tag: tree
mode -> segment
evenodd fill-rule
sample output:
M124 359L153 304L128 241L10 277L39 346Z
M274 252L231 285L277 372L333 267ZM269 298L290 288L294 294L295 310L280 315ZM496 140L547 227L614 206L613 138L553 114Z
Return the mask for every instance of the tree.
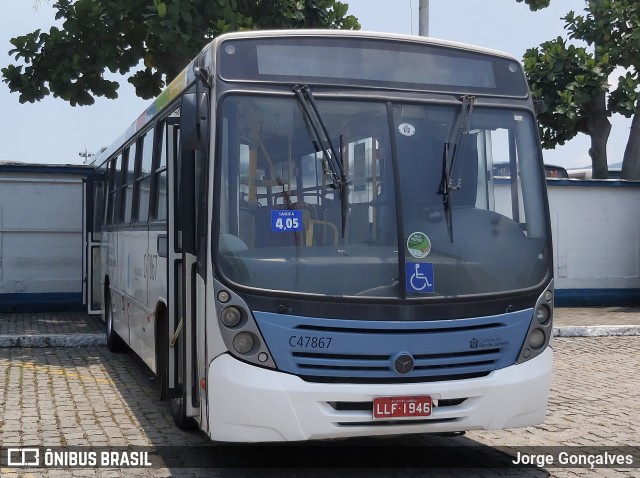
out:
M276 28L327 28L360 29L356 17L347 14L348 6L335 0L154 0L150 3L131 0L55 0L56 19L62 21L62 28L52 27L47 33L40 30L11 39L14 48L8 53L15 55L16 63L1 69L3 80L13 92L20 93L20 102L36 102L49 95L59 97L73 105L93 105L96 96L117 99L118 81L106 78L107 72L129 75L127 80L134 85L137 94L143 98L152 98L196 55L206 42L221 33L234 30ZM550 0L515 0L526 3L532 11L548 6ZM35 0L36 7L42 0Z
M629 135L623 158L621 178L640 180L640 4L635 0L600 0L591 2L589 14L585 17L567 16L571 25L572 37L581 39L595 46L596 58L601 54L604 61L625 69L625 74L619 77L617 86L609 94L607 106L610 111L632 119Z
M516 0L518 3L522 3L524 1L524 3L528 5L532 11L536 11L549 6L550 0Z
M622 178L627 179L640 179L640 71L640 3L635 0L588 0L584 15L577 15L571 10L563 19L570 39L584 42L589 48L573 45L559 37L528 50L524 56L524 65L534 98L543 99L548 109L537 117L541 126L542 141L545 148L552 148L563 144L580 133L587 134L591 140L590 154L594 178L608 178L606 145L611 128L609 117L615 112L633 118L628 141L623 159ZM615 86L609 84L609 76L619 67L626 71Z
M137 95L146 99L157 96L165 85L176 76L203 47L216 36L227 31L252 29L325 28L359 29L360 25L355 17L347 14L348 6L335 0L155 0L148 2L132 0L56 0L53 6L57 12L55 18L62 21L62 28L52 27L47 33L40 30L10 39L14 48L9 52L24 64L10 65L2 69L3 80L13 92L19 92L21 103L38 101L51 94L74 105L93 105L95 96L102 96L112 99L117 98L118 82L105 76L109 72L128 76L128 81L135 86Z

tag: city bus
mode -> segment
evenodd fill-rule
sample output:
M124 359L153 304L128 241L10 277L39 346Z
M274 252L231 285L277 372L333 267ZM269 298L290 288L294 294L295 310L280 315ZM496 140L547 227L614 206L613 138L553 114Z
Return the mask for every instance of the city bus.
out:
M215 441L257 443L500 429L541 424L546 414L552 368L553 260L545 177L534 107L520 62L509 55L487 49L421 37L350 31L291 30L228 33L213 39L119 139L95 158L96 174L88 195L92 198L91 285L87 286L105 321L107 347L112 351L132 349L156 375L162 397L169 401L175 424L182 429L199 429ZM494 164L510 163L510 180L494 181Z

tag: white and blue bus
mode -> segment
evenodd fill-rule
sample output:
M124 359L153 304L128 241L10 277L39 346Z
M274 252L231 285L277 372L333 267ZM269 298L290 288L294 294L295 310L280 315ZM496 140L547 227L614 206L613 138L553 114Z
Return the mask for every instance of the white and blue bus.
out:
M553 271L551 234L544 171L533 104L521 65L515 58L495 51L420 37L361 32L292 30L232 33L216 37L119 139L96 159L94 235L100 246L90 258L99 281L88 289L100 295L109 349L133 349L156 374L179 428L199 428L218 442L268 442L508 428L541 424L545 418L552 370ZM511 178L494 179L494 164L510 164Z

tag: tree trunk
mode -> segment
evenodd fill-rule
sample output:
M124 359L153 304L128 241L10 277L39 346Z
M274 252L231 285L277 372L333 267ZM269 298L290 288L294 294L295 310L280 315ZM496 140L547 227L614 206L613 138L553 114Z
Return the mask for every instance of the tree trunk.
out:
M588 130L591 141L591 146L589 150L589 155L592 161L592 175L593 179L608 179L608 167L606 147L611 128L611 124L607 116L606 103L606 93L602 91L593 96L591 103L591 117L588 122Z
M589 135L591 139L591 145L589 152L592 162L592 179L608 179L608 169L607 152L606 148L611 128L611 124L608 118L607 106L606 91L602 90L593 95L590 103L591 117L588 124ZM599 64L602 60L601 55L603 51L609 51L598 48L600 45L596 42L594 50L594 57ZM604 4L604 0L592 0L596 5L595 11L598 11Z
M640 102L637 106L633 117L628 140L624 154L621 175L622 179L631 180L640 180Z

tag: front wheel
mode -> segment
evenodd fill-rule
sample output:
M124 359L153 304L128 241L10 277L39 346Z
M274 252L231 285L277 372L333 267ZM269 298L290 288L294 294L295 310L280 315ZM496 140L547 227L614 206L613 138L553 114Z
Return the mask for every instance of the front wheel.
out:
M165 312L163 311L156 314L156 367L160 390L160 400L165 401L168 397L168 356L169 348L168 329Z
M198 428L198 422L192 417L186 415L186 405L187 397L185 381L186 371L186 362L185 339L184 329L181 329L175 342L173 353L176 355L176 368L177 372L176 381L176 387L175 391L170 398L170 404L173 420L177 427L183 430L194 430Z
M107 292L105 298L105 317L106 339L106 343L108 350L114 353L122 352L125 348L125 344L119 335L115 332L111 296L110 292Z

